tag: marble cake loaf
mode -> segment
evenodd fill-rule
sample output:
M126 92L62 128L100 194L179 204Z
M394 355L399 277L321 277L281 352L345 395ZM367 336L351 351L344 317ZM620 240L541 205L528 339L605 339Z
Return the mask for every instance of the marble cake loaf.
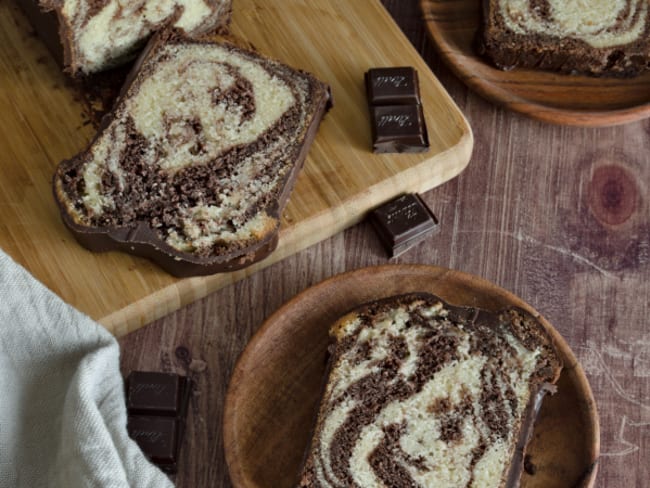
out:
M169 26L182 30L189 36L198 36L208 33L226 31L231 18L232 0L141 0L135 1L113 0L20 0L20 4L38 33L46 42L56 57L72 75L91 74L111 68L134 58L152 33Z
M172 274L179 276L201 275L241 268L267 256L277 245L280 216L324 114L330 105L329 87L310 74L226 43L189 39L177 33L166 32L153 38L134 68L112 113L105 118L97 135L84 152L59 164L54 177L54 192L65 223L81 244L94 251L121 250L152 259Z
M491 488L519 486L525 448L544 393L553 389L562 367L551 339L539 321L521 309L509 309L496 314L477 309L451 306L433 295L419 293L394 297L366 305L340 319L331 327L330 370L313 437L299 483L300 488L396 488L400 487Z
M650 69L650 1L642 0L483 0L483 26L478 36L478 51L489 58L498 67L505 70L517 67L532 68L577 74L623 76L634 76Z

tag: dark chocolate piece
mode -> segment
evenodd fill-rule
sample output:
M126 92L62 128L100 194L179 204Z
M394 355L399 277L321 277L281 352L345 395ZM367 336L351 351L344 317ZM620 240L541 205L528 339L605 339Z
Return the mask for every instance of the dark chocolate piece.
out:
M148 459L168 473L173 473L177 471L178 456L185 428L185 419L191 391L191 381L187 378L172 373L150 372L136 372L131 373L127 379L126 398L128 417L127 429L131 438L136 441Z
M365 75L365 79L368 101L372 105L393 105L404 104L409 105L416 104L420 104L417 73L415 69L411 67L392 67L390 68L378 68L370 69Z
M371 125L373 141L373 151L377 153L407 153L424 152L428 150L429 143L421 105L392 105L388 106L377 106L371 107Z
M370 216L373 225L391 257L396 257L435 231L438 226L438 220L417 194L405 194L373 210Z
M417 71L411 67L395 67L393 68L374 68L365 73L366 94L369 106L373 146L373 153L409 153L426 152L430 146L420 98Z
M166 472L172 473L177 471L178 452L180 447L179 422L176 418L163 416L146 416L130 415L128 418L127 429L130 437L135 440L150 461L157 465Z
M186 388L187 378L174 374L136 371L129 374L126 399L128 411L132 414L150 414L175 416L180 414L180 409Z

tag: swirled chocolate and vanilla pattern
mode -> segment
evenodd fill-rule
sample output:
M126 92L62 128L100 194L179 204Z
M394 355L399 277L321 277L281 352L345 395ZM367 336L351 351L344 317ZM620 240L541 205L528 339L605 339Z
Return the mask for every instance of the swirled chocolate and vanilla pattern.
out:
M596 48L605 48L624 45L637 41L645 34L650 3L646 0L500 0L499 5L500 12L507 27L519 34L527 34L534 33L559 37L573 37L581 40Z
M479 52L488 55L497 66L503 69L518 67L536 68L567 73L579 73L599 75L634 76L650 69L650 2L646 0L483 0L484 25L479 36Z
M561 366L546 332L536 319L522 310L509 310L498 315L475 309L452 307L433 295L413 294L388 299L365 306L338 321L329 332L335 340L330 373L321 406L315 432L300 483L300 488L389 488L412 487L448 488L498 488L506 485L511 461L527 409L541 382L557 380Z
M108 122L85 152L60 166L55 181L57 197L76 226L87 227L88 231L140 226L144 222L158 240L177 252L205 258L233 256L267 242L279 228L279 213L288 198L288 188L300 166L329 99L327 86L308 74L228 44L194 41L173 37L164 41L157 39Z
M67 44L66 51L69 56L69 67L73 73L82 72L87 74L103 70L128 60L151 34L162 27L170 25L191 35L197 35L225 27L230 20L232 0L42 0L40 4L47 8L56 10L62 26L63 42Z

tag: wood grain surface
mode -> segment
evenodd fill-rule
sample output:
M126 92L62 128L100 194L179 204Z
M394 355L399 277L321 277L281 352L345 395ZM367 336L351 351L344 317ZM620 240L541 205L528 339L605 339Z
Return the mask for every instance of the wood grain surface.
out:
M505 71L496 68L477 54L474 45L477 30L481 21L481 0L420 0L427 27L441 55L458 77L479 94L507 108L547 122L583 126L607 126L639 120L650 116L650 72L634 78L598 77L567 75L524 69Z
M295 488L319 403L326 371L329 327L340 317L364 303L411 292L429 292L452 304L469 305L496 312L513 307L526 309L535 316L540 315L519 298L487 281L471 275L434 266L414 265L387 265L359 269L338 275L304 291L284 305L267 320L249 343L236 365L226 397L223 428L225 454L232 483L237 488ZM530 463L535 466L534 475L524 474L520 488L592 488L596 480L599 448L598 416L588 382L575 356L559 333L541 316L540 322L553 340L564 367L557 384L558 392L543 403L527 453Z
M615 127L591 129L549 125L500 108L473 93L448 70L430 42L416 0L382 0L386 6L468 118L475 134L475 147L470 165L460 176L422 196L441 220L440 232L391 262L434 264L479 275L516 294L544 315L562 334L582 364L593 389L601 420L601 451L597 488L647 488L650 475L650 120ZM251 336L271 314L300 291L340 272L389 262L368 221L351 228L211 295L121 339L123 372L133 369L167 370L190 374L197 382L176 486L186 488L231 487L224 459L222 424L225 392L236 361Z
M10 0L0 0L0 114L0 144L5 158L0 178L0 247L66 301L120 335L130 331L340 231L361 220L368 210L404 192L428 190L455 176L468 164L472 148L472 135L466 120L422 59L377 0L337 1L289 0L238 0L233 15L233 35L265 54L311 72L331 85L335 106L324 118L282 217L279 248L266 259L242 271L181 280L172 277L147 260L116 252L96 254L81 248L63 225L51 194L51 181L55 165L83 149L95 131L90 125L84 125L83 106L41 42L32 35L24 17ZM370 126L363 85L363 73L372 66L411 64L418 69L431 150L420 154L375 154L371 153ZM340 49L343 38L348 48Z

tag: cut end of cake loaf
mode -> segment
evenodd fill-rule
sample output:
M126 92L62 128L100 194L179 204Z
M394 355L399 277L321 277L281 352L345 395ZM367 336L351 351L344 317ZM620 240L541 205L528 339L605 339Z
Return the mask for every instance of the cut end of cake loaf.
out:
M309 74L226 43L191 40L174 33L166 33L153 40L133 72L119 101L86 151L59 165L54 180L54 191L65 221L80 242L93 250L119 249L152 258L175 275L207 274L239 268L266 257L276 245L281 212L329 102L329 87Z
M73 75L99 72L121 64L133 58L152 33L167 27L182 30L185 34L193 37L212 32L225 32L230 21L232 8L232 0L143 0L130 2L121 0L40 0L40 6L45 10L54 11L58 20L60 36L64 51L64 61L67 68ZM39 0L21 0L29 2L34 2Z
M577 74L620 76L634 76L650 69L650 3L645 0L483 0L483 26L477 38L479 52L489 58L497 67L506 70L518 67L538 69Z
M390 298L364 306L339 320L330 330L334 343L331 349L330 369L313 438L299 483L300 488L327 488L342 487L377 488L381 487L492 488L517 486L523 460L523 449L530 435L541 397L559 377L561 364L551 339L539 321L523 310L511 309L497 314L477 309L451 306L433 295L420 293Z

